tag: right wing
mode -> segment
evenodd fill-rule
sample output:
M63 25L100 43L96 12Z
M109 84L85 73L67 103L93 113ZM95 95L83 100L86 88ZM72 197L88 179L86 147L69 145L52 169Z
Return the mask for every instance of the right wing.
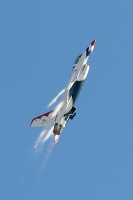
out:
M51 127L54 126L54 117L51 116L51 113L54 111L50 111L50 112L44 114L37 117L33 119L30 125L30 127L43 126L47 126Z

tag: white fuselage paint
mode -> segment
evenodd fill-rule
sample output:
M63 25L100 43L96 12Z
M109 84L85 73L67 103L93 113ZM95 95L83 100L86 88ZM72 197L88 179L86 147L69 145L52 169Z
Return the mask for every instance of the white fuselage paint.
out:
M45 126L54 127L53 129L53 133L57 136L59 136L64 127L65 127L66 123L69 119L73 119L76 113L75 103L82 87L84 82L87 77L89 70L89 65L87 65L87 62L93 50L96 43L96 40L94 40L86 49L86 50L75 59L72 72L72 75L69 82L64 90L55 97L50 104L51 105L56 102L58 97L63 93L62 99L61 100L54 110L39 116L33 119L31 123L31 127L40 126Z
M69 99L69 91L73 85L76 81L84 81L87 77L89 70L90 67L86 63L88 59L88 56L85 60L85 56L84 54L86 53L83 53L81 57L81 60L76 64L75 64L72 74L71 78L67 86L63 95L63 97L61 101L62 103L62 105L55 119L55 123L61 124L62 126L62 128L64 128L67 122L65 119L64 115L66 114L72 109L73 105L73 100L71 96Z

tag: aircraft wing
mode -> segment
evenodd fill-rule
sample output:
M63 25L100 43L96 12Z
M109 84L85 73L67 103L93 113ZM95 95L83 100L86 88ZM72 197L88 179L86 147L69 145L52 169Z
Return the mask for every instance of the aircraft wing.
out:
M44 114L37 117L33 119L30 126L32 127L41 126L47 126L51 127L54 126L54 119L55 118L51 117L51 113L54 111L50 111L50 112Z

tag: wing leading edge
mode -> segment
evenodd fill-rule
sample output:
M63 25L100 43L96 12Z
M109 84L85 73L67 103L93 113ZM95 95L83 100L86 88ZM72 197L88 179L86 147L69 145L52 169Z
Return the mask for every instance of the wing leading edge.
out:
M54 111L50 111L50 112L44 114L37 117L33 119L30 125L30 127L43 126L47 126L51 127L54 126L54 119L55 118L51 117L51 113Z

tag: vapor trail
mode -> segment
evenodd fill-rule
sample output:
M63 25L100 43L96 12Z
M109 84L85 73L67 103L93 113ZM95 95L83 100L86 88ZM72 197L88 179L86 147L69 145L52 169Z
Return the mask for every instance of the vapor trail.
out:
M45 135L47 130L45 129L47 128L44 128L39 135L35 143L34 148L35 149L36 149L40 146Z
M51 114L51 117L55 117L57 114L59 110L60 110L64 103L63 101L59 102L59 105L58 103L54 110Z
M41 132L36 140L34 147L35 150L40 150L43 146L46 141L52 136L52 131L53 127L50 128L46 127L41 131Z
M55 145L57 142L59 138L56 139L56 141L55 141L55 137L52 130L53 130L53 127L45 127L41 132L36 140L34 147L34 148L36 151L44 149L43 148L43 146L46 142L47 141L51 138L51 140L50 141L44 157L44 160L42 165L42 169L41 171L43 170L46 165L51 154L53 150ZM55 108L55 109L51 115L51 117L55 117L56 116L58 112L61 108L64 102L62 101L58 103L58 104ZM49 107L53 105L57 100L65 91L65 89L61 90L53 100L49 103L47 107Z
M47 134L45 134L44 138L43 136L42 144L43 144L52 136L52 132L53 128L52 126L47 132Z
M53 138L52 136L49 144L49 145L45 154L44 158L40 172L40 174L41 174L47 163L50 157L55 146L54 136L53 134Z
M47 107L49 108L51 106L55 103L60 96L64 93L65 89L64 89L62 90L61 90L53 100L49 103Z

